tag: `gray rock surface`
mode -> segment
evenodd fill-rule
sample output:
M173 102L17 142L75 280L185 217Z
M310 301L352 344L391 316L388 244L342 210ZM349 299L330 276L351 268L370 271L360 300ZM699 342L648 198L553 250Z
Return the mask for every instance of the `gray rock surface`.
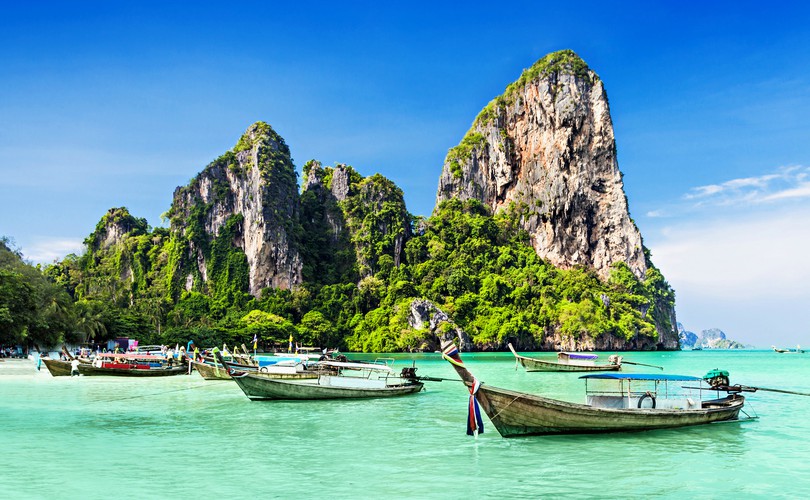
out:
M625 261L636 276L643 279L646 269L640 232L630 217L617 160L614 133L606 92L600 78L569 50L547 56L536 64L552 64L546 60L564 52L585 70L563 65L560 71L539 74L537 78L511 85L505 95L495 100L478 117L462 143L462 150L450 150L438 184L437 202L452 198L479 200L496 212L513 204L524 209L521 225L530 234L533 247L541 257L557 267L567 268L580 264L595 269L601 277L608 278L611 263Z
M249 292L257 297L265 286L286 289L301 282L301 258L293 240L292 228L297 221L298 205L298 192L297 179L288 148L281 138L266 124L259 122L250 126L238 143L232 158L225 155L205 168L189 185L175 189L173 205L173 229L186 233L189 229L185 223L198 210L202 210L205 234L213 239L233 214L243 215L242 229L232 244L242 249L246 255L250 274ZM205 250L192 240L189 257L195 262L204 281L208 279ZM187 278L186 283L190 287L191 280Z

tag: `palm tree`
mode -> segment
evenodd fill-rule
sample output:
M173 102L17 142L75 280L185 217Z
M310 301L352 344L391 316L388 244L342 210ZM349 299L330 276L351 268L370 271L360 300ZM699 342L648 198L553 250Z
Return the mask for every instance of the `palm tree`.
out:
M102 314L98 303L93 301L85 300L79 300L75 305L77 316L76 328L85 335L85 342L98 336L102 336L107 333L107 329L102 320Z

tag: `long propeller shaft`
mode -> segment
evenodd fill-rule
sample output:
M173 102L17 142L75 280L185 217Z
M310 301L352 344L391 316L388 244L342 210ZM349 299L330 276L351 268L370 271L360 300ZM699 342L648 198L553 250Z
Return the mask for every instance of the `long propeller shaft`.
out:
M626 364L642 366L646 366L656 368L662 370L665 369L661 366L654 365L641 363L625 361L622 361L622 364Z

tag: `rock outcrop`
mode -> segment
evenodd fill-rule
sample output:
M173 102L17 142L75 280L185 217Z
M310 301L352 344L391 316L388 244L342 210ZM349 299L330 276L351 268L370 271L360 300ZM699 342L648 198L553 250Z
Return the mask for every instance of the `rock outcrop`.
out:
M190 241L188 259L195 265L203 281L208 281L209 244L234 215L242 217L231 244L245 253L249 269L249 292L256 296L266 287L286 289L301 282L302 265L295 237L299 206L297 176L288 148L283 139L266 123L258 122L250 126L234 148L210 164L188 186L176 188L170 214L173 231L180 233ZM191 287L193 272L186 278L186 288Z
M521 211L521 225L530 235L532 244L539 256L558 267L565 268L581 265L592 268L603 278L608 278L613 262L625 262L636 276L643 279L647 267L639 231L630 217L616 156L615 140L606 92L600 78L572 51L566 50L547 55L524 73L518 81L508 86L505 93L491 102L478 116L459 146L449 150L439 182L437 202L452 198L480 200L494 212L512 207Z
M472 349L472 343L468 335L450 319L448 315L436 306L432 301L424 299L415 299L411 302L408 320L408 324L413 330L426 331L428 334L422 349L431 352L439 349L442 340L456 339L459 347L462 351L468 351Z
M94 231L84 242L90 250L96 251L101 250L106 250L121 243L126 236L145 234L150 230L145 219L132 216L126 207L110 208L99 222Z
M702 330L700 338L696 344L708 349L741 349L746 347L744 344L727 338L726 334L721 330L717 328L710 328L712 329Z
M698 337L694 332L689 331L685 330L685 329L681 323L677 323L677 326L679 338L679 343L681 348L693 348L699 346Z
M410 215L407 211L402 190L391 181L380 174L364 177L349 166L340 164L334 167L323 167L315 161L308 163L304 168L306 179L305 189L302 195L302 222L306 239L326 230L328 234L327 242L338 247L325 248L321 245L320 249L334 256L340 253L350 241L355 253L354 262L361 278L375 274L389 257L392 264L398 267L403 257L405 240L411 236ZM306 251L318 250L317 243L310 241L304 245ZM333 258L323 255L320 260Z

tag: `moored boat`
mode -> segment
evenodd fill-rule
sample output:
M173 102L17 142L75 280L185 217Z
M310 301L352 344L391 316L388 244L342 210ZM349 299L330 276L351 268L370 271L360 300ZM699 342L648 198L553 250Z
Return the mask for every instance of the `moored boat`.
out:
M72 368L71 361L60 360L58 359L53 359L42 357L41 360L53 377L60 376L70 376Z
M143 377L170 376L188 373L188 366L184 363L170 364L164 356L132 353L99 353L91 364L79 364L78 369L80 374L88 376L106 375L111 376Z
M599 355L584 353L558 352L556 361L546 360L524 356L517 353L510 342L508 346L518 362L529 372L544 371L582 372L597 371L620 371L622 364L622 357L617 355L611 355L608 359L608 363L595 363Z
M240 374L233 373L233 378L248 398L252 400L296 400L343 399L394 397L416 393L422 389L424 384L412 378L403 378L392 373L391 367L384 365L375 365L368 363L356 363L324 361L318 364L338 372L335 374L322 373L311 379L280 379L261 372L244 372ZM349 376L348 372L356 372Z
M72 362L74 359L79 361L80 364L90 364L93 360L86 357L74 357L64 345L62 351L64 359L51 359L46 355L40 357L41 362L44 364L52 376L70 376L72 371Z
M231 371L259 373L267 377L285 379L308 379L317 378L319 371L317 366L308 367L306 364L298 362L283 362L270 365L260 366L249 364L243 364L225 360L221 362L214 358L203 361L191 361L192 365L200 374L205 380L232 380Z
M206 380L231 380L231 376L226 367L219 363L212 363L201 361L191 361L193 368Z
M795 349L789 348L776 348L778 347L772 345L772 348L775 352L780 353L805 353L805 349L804 351L799 344Z
M702 378L676 375L620 374L609 373L586 375L581 378L611 382L618 386L611 389L586 387L587 404L582 404L553 399L537 395L489 386L477 381L462 362L457 348L450 341L443 345L443 357L451 363L477 402L503 437L556 434L597 433L639 431L680 427L737 420L746 400L737 392L721 398L718 390L716 399L701 400L703 392L714 394L712 387L701 388ZM669 382L679 385L683 382L698 383L698 394L682 395L683 388L669 388Z

